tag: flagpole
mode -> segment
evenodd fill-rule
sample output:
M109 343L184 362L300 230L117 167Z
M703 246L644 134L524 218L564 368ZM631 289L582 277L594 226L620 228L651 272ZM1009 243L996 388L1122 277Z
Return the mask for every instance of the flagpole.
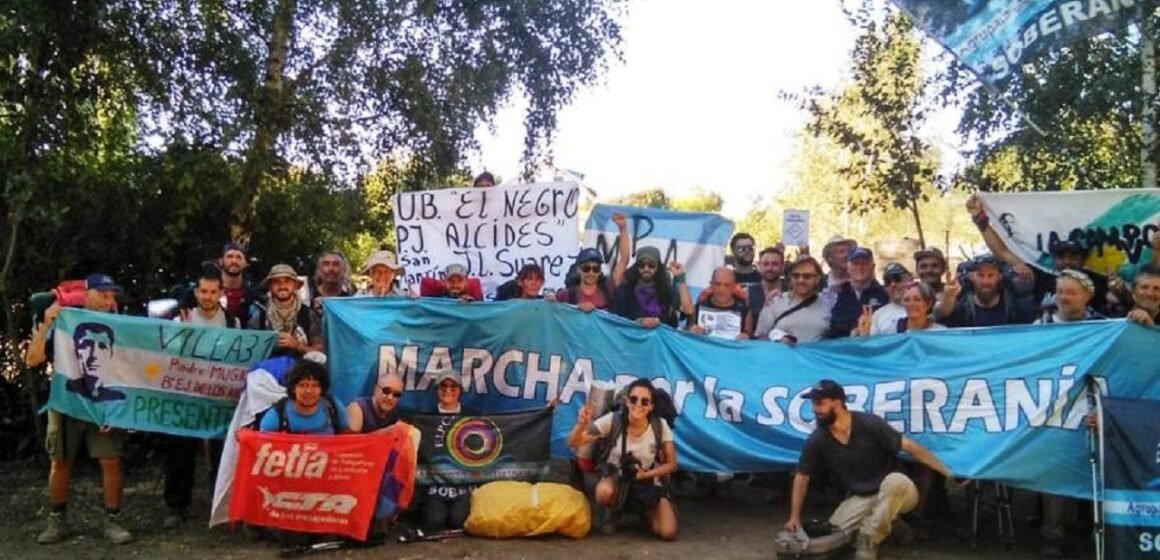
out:
M1104 462L1104 417L1099 385L1095 378L1091 375L1084 377L1088 395L1089 411L1095 411L1095 427L1088 427L1090 453L1089 457L1092 479L1093 535L1093 540L1096 560L1104 560L1105 556L1104 544L1104 533L1103 504L1105 483Z

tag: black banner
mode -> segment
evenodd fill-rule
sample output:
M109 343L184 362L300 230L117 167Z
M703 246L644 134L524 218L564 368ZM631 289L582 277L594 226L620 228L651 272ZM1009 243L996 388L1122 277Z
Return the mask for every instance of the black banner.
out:
M422 433L418 456L417 484L472 485L498 480L538 481L547 474L550 451L552 409L546 408L519 413L484 415L415 415L408 418Z

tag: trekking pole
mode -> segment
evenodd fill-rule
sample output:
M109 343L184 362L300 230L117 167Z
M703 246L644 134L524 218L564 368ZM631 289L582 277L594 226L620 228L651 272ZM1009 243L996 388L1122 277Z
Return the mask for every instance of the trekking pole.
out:
M1096 556L1096 560L1104 560L1105 551L1104 544L1103 502L1104 494L1104 443L1102 402L1099 385L1095 378L1089 375L1085 377L1089 410L1095 413L1095 428L1088 426L1089 459L1092 477L1093 537Z

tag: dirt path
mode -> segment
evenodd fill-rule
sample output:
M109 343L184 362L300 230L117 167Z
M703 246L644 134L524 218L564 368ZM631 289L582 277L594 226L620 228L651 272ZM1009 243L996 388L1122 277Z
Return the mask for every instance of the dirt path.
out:
M153 467L129 473L124 510L126 525L138 540L128 546L116 547L100 539L100 490L96 468L83 468L74 482L69 516L76 533L64 543L41 547L34 542L45 516L45 467L25 464L0 464L0 502L4 515L0 517L0 559L30 560L160 558L187 560L223 560L279 557L274 544L256 540L242 531L206 530L200 522L191 522L176 531L166 531L160 526L166 512L162 503L159 472ZM310 558L487 559L541 559L566 560L613 559L636 560L652 558L668 560L721 558L772 559L771 539L786 516L785 503L765 504L766 490L734 482L722 496L680 499L681 535L676 543L661 543L650 537L639 527L629 526L610 536L596 532L582 541L553 538L498 541L465 537L436 543L399 544L392 542L378 548L320 553ZM984 537L976 550L955 536L956 522L950 516L939 520L932 540L905 547L884 546L881 556L884 560L907 559L953 560L972 558L1035 559L1038 543L1033 527L1018 526L1021 537L1016 551L1007 551L994 542L993 518L988 518ZM1072 559L1093 557L1082 529L1072 539ZM208 491L200 491L194 511L198 520L208 518ZM1019 496L1017 519L1022 519L1029 508L1029 496Z

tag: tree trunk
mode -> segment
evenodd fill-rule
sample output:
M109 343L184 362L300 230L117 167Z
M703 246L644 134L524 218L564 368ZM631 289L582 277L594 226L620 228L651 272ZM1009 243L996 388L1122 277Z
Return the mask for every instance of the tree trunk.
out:
M920 249L926 249L927 245L925 239L922 222L919 210L919 199L915 198L910 201L908 205L911 211L914 221L920 244Z
M1154 7L1152 1L1145 1L1142 5L1143 15L1141 19L1141 34L1142 98L1141 125L1142 130L1141 163L1141 187L1154 189L1157 185L1157 164L1155 159L1157 143L1156 119L1157 115L1156 105L1157 99L1156 70L1156 59L1154 33L1155 29L1152 20Z
M232 212L229 232L231 240L247 246L250 240L252 220L265 180L272 168L275 148L278 138L285 131L286 83L284 72L292 39L296 0L278 0L273 21L264 83L255 113L255 134L247 152L242 174L242 195L235 204Z

